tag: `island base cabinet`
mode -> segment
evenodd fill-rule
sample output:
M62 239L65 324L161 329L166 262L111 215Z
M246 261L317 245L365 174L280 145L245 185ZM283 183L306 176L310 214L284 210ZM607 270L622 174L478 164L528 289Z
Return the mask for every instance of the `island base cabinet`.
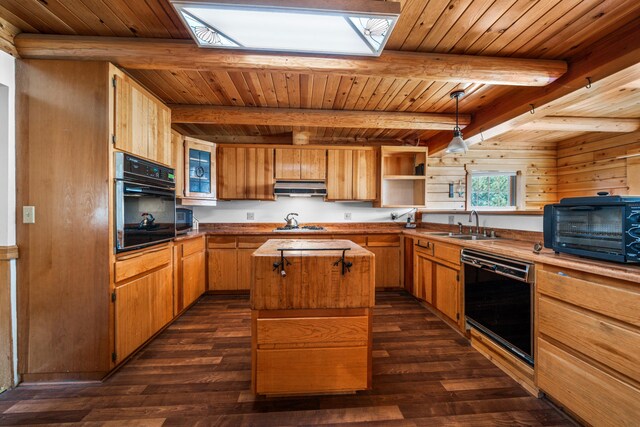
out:
M257 350L256 393L260 394L337 392L363 389L367 389L367 367L368 355L367 346L348 348L313 348L270 350Z
M252 329L254 338L253 355L254 368L253 373L253 389L256 394L308 394L342 392L371 388L371 350L369 346L371 338L370 309L340 309L338 310L253 310L252 315Z
M116 362L119 363L173 319L173 269L171 264L165 267L117 287L115 291L115 336Z

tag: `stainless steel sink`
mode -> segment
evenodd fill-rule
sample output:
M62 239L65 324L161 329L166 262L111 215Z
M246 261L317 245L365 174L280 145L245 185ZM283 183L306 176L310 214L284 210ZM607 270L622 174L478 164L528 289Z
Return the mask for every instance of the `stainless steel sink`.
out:
M496 239L498 238L481 235L467 235L469 234L463 235L458 235L452 235L449 237L455 238L461 240L498 240Z
M433 236L442 236L449 237L464 236L464 234L460 234L449 232L426 232L424 233Z

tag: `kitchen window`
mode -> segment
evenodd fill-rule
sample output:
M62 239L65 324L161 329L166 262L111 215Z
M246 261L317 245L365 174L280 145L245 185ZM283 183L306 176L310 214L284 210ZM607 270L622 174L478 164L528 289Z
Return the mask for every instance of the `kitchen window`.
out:
M469 171L468 178L468 199L469 209L486 210L515 210L518 205L520 195L519 188L520 175L518 171Z

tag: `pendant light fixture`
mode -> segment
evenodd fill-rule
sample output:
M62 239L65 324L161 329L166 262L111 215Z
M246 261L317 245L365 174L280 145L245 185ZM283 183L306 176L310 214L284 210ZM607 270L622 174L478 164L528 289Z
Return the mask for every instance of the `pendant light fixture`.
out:
M456 100L456 111L455 109L456 124L453 131L453 138L446 149L445 153L450 154L462 153L466 153L468 149L467 144L463 141L463 136L458 123L458 105L459 99L465 95L465 92L461 90L462 91L455 91L450 94L451 98Z

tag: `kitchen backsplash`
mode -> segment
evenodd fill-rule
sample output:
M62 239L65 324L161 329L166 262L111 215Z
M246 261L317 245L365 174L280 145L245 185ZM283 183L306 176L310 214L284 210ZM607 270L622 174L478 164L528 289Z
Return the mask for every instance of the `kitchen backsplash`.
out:
M193 207L194 215L201 223L275 223L284 222L285 215L290 212L299 213L298 220L301 224L317 223L380 222L392 222L390 213L404 214L412 210L405 208L373 208L371 202L325 202L320 198L296 198L282 197L275 201L219 201L216 207ZM542 215L493 215L481 212L479 217L481 227L525 230L526 231L542 232ZM449 216L453 216L453 223L462 222L465 227L472 224L468 222L469 214L433 214L423 211L423 222L449 224ZM401 223L406 222L406 215L395 221ZM253 220L248 218L253 214ZM344 219L350 215L350 219Z

